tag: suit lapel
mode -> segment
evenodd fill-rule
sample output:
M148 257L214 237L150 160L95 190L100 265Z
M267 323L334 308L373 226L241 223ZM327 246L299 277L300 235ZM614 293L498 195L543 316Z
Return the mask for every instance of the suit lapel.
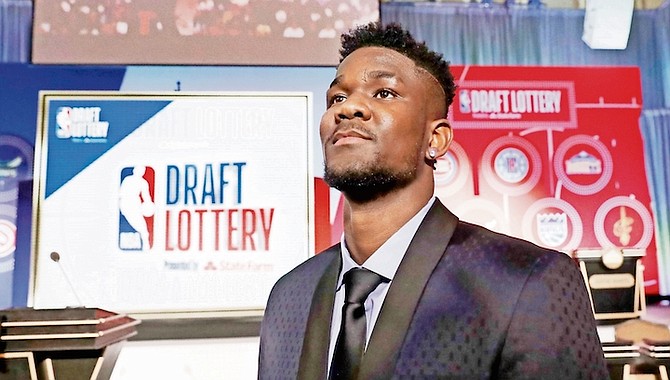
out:
M396 362L415 310L419 302L423 290L433 271L445 252L449 241L456 227L458 219L445 208L437 199L421 224L410 244L394 278L384 302L361 365L360 379L386 379L392 377Z
M335 290L341 265L339 244L319 254L332 254L333 258L326 268L314 292L304 337L297 378L307 380L321 379L326 377L327 369L327 361L330 337L330 322L332 318Z

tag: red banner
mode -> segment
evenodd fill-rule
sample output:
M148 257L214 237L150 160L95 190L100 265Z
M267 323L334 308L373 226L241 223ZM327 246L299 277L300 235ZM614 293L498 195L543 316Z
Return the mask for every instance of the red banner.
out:
M468 81L458 86L457 105L452 108L452 120L463 128L524 129L534 127L540 127L569 128L576 124L576 114L574 88L571 82L539 82L517 81Z

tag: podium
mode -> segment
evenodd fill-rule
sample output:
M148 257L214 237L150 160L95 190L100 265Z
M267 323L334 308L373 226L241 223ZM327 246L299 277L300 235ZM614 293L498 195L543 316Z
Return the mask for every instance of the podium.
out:
M646 307L644 287L643 267L641 259L646 253L641 249L582 249L575 251L573 255L578 261L587 289L591 302L595 319L600 322L614 323L618 321L636 318L644 315Z
M141 322L126 315L95 308L38 309L23 308L21 309L0 310L0 380L16 380L20 379L41 380L102 380L109 379L123 342L137 333L136 326Z
M665 324L652 323L641 318L646 312L643 269L641 259L645 254L644 249L600 248L602 249L581 249L574 252L573 257L577 259L588 291L595 319L600 327L612 331L613 341L603 341L602 345L611 379L616 380L670 380L667 373L670 366L670 332Z

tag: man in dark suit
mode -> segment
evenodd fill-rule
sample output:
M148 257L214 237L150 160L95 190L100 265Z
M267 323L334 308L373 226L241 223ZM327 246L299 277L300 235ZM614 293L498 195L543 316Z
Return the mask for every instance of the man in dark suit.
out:
M379 379L609 379L584 282L573 261L567 255L457 220L434 196L433 170L436 159L447 152L453 134L446 115L454 96L455 85L447 63L396 25L367 24L342 37L341 61L327 95L327 109L321 120L320 132L325 160L325 181L346 197L343 241L303 263L279 280L271 292L262 326L259 365L260 379L335 379L343 370L350 371L338 378ZM361 267L375 273L379 279L364 302L365 316L364 353L341 359L343 325L351 318L346 310L349 269Z

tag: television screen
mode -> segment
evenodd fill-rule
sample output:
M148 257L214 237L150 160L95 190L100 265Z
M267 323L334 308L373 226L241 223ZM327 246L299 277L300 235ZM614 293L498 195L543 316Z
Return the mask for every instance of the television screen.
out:
M106 0L34 0L34 12L32 62L38 64L166 64L189 65L245 65L328 66L337 64L340 34L354 26L379 19L379 0Z

